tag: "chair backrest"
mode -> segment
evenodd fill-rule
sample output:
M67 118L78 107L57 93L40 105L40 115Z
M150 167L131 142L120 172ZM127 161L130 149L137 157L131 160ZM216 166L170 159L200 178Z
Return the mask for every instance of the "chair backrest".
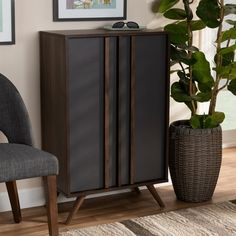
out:
M24 103L17 89L4 75L0 74L0 129L4 134L7 138L9 143L16 143L20 144L33 145L33 141L31 133L31 126L29 116Z

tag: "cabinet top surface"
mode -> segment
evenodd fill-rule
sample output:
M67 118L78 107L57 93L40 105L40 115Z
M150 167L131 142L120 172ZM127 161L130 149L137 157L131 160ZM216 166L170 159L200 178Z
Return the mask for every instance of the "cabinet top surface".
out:
M125 31L119 30L115 30L95 29L89 29L85 30L64 30L46 31L40 31L41 34L52 34L60 36L69 37L74 37L79 36L83 37L90 36L111 36L130 35L134 35L153 34L166 34L168 33L164 31L159 29L160 30L146 30L148 29L133 31L135 30L123 30Z

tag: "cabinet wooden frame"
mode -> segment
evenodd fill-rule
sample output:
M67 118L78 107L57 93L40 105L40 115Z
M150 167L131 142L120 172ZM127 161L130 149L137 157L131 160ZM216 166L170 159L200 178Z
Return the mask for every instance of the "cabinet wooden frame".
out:
M42 124L42 143L43 149L55 154L59 158L60 168L60 173L58 179L58 191L62 192L68 197L80 196L82 197L89 194L98 193L142 186L147 186L168 181L168 173L167 169L168 165L168 137L169 115L169 38L167 32L147 31L128 32L97 30L81 30L77 31L60 31L40 32L41 60L41 84ZM70 157L71 153L70 146L70 141L69 92L69 71L68 64L70 61L68 51L68 45L71 40L82 39L86 38L101 39L104 56L102 57L104 69L103 73L104 75L103 82L101 82L103 97L100 101L100 108L103 114L102 139L100 143L103 157L103 187L96 189L89 189L85 191L71 191L70 187L71 185ZM164 68L163 68L165 76L164 87L165 93L163 111L165 113L163 127L164 132L162 133L164 148L163 157L163 173L161 178L138 182L134 180L135 168L135 152L134 148L135 144L135 128L131 126L135 124L135 106L134 102L135 96L135 70L135 51L136 39L142 37L148 37L146 36L164 37L165 43ZM131 67L130 74L130 84L131 92L126 96L130 96L130 106L131 110L130 123L130 159L129 180L128 184L121 184L119 160L119 146L115 151L117 160L116 173L116 183L114 187L110 185L110 175L109 164L111 152L110 147L109 130L111 117L110 114L111 101L110 94L110 85L112 82L109 69L111 64L110 51L112 47L116 48L117 55L113 63L119 65L119 50L118 45L122 42L129 46L129 41L121 41L128 38L130 41L130 58ZM119 141L119 120L117 120L114 126L117 130L116 137ZM112 102L119 103L118 95L119 86L116 85L117 92L116 97L117 101ZM116 79L119 79L119 70L116 68ZM119 104L114 112L118 115L119 111Z

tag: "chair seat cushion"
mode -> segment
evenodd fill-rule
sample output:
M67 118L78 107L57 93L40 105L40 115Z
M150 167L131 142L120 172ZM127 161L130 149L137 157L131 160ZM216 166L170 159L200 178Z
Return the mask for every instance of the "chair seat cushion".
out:
M32 147L27 145L20 144L16 144L0 143L0 182L6 182L14 180L43 176L54 175L58 174L58 161L56 157L51 154Z

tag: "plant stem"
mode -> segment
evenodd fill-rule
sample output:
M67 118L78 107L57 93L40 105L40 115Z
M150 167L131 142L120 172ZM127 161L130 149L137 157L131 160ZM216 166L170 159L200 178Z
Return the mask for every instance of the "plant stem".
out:
M185 8L185 10L187 14L187 22L188 40L188 46L189 48L193 46L193 35L191 23L192 19L192 14L190 6L189 6L192 2L188 0L183 0ZM194 94L193 89L193 80L192 76L193 76L192 66L190 64L189 69L189 79L190 77L189 84L189 94L191 98ZM196 114L196 107L194 102L193 100L191 101L192 107L192 116ZM188 58L191 59L192 57L192 51L188 50Z
M219 68L222 64L222 57L219 52L221 48L221 37L223 28L224 12L224 0L220 0L220 24L218 28L217 37L217 42L216 53L217 51L216 60L216 68ZM209 108L209 115L211 115L215 112L217 96L219 91L219 85L221 78L221 77L218 72L216 72L216 76L214 88L213 88L211 100Z
M219 92L228 86L228 85L230 81L228 78L226 82L225 84L226 85L224 85L218 89L218 93Z
M182 69L182 71L185 77L186 77L186 75L184 67L182 63L180 61L179 64Z

